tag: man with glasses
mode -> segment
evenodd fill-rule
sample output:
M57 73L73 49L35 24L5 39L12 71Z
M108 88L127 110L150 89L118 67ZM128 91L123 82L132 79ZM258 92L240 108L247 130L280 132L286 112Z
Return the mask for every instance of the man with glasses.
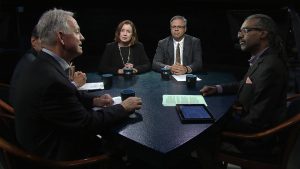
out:
M152 69L159 72L163 67L170 68L172 73L178 75L200 71L202 67L202 53L201 42L198 38L185 34L187 29L187 21L185 17L181 16L174 16L170 21L170 25L171 35L166 38L159 41L153 61Z
M229 113L227 115L222 126L222 130L227 130L238 132L254 132L269 128L279 123L285 116L288 73L286 61L285 49L282 41L279 35L275 22L268 16L261 14L255 14L246 18L238 34L239 43L242 51L248 52L252 55L249 61L249 68L243 79L239 82L213 86L205 86L199 91L205 96L219 93L237 93L237 99L236 110ZM259 142L254 141L250 143L248 142L231 142L223 149L240 153L249 153L250 151L255 152L255 150L265 150L272 145L267 142Z

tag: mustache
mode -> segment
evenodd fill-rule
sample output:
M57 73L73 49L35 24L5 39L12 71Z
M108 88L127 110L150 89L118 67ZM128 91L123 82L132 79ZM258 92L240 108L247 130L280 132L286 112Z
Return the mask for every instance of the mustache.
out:
M234 43L234 49L240 50L241 49L241 45L238 43Z

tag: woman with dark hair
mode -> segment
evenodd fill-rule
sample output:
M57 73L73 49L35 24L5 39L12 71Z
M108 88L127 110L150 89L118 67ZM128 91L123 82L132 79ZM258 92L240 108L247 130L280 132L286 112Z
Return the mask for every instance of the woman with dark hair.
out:
M115 32L114 42L107 43L103 54L101 60L99 70L102 74L103 73L124 74L123 68L132 68L134 74L141 73L145 72L150 70L151 66L150 62L145 51L142 43L138 41L138 38L136 28L133 22L129 20L125 20L120 22Z

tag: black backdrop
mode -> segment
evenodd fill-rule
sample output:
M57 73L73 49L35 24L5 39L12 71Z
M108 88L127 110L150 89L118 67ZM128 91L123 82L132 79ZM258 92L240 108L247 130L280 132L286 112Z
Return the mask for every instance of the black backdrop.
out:
M248 65L247 61L249 54L240 52L236 46L237 41L236 38L237 32L244 18L248 15L255 13L264 13L270 15L279 24L285 39L289 40L290 21L287 12L287 7L295 4L287 2L283 3L267 2L262 3L257 0L249 2L243 1L206 1L196 0L165 2L163 1L136 1L138 2L124 1L116 2L110 1L103 5L101 1L97 2L90 0L81 1L45 0L39 2L31 0L23 1L0 1L0 42L1 58L0 67L1 77L0 82L8 82L13 69L17 61L30 46L30 33L32 28L36 23L43 12L54 7L70 10L76 13L76 18L81 28L81 32L86 39L83 46L84 54L75 59L74 61L78 69L87 72L97 71L97 67L106 43L113 41L115 29L118 23L125 19L131 19L136 25L140 41L144 44L148 56L152 61L158 40L162 39L170 34L169 25L170 18L175 15L183 15L188 19L187 33L200 38L202 43L203 53L203 59L206 69L233 71L238 76L244 73Z

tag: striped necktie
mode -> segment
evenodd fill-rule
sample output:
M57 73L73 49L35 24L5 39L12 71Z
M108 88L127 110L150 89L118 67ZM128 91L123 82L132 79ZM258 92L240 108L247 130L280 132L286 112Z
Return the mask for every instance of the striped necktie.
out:
M179 64L181 63L180 54L180 45L181 44L177 43L176 52L176 63L180 63Z

